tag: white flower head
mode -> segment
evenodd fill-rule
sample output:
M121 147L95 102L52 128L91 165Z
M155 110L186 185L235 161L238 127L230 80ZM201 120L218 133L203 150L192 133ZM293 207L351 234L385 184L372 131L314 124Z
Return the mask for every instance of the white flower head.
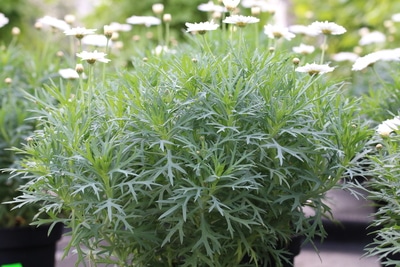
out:
M296 46L292 48L293 52L300 54L306 55L309 54L313 53L315 51L315 47L311 45L306 45L302 43L298 46Z
M187 30L186 32L196 32L200 34L204 34L208 31L215 30L219 27L219 24L216 24L212 21L208 22L207 20L207 22L193 23L185 23Z
M131 30L132 28L133 27L129 24L122 24L117 22L113 22L108 25L113 31L118 32L127 32Z
M252 16L235 15L231 15L223 20L224 23L230 24L234 24L239 27L244 27L248 24L257 23L261 20L257 18Z
M382 60L383 61L400 61L400 49L385 49L387 50L382 50L371 53L357 59L354 63L352 67L353 72L354 71L360 71L372 65L378 61Z
M112 60L108 59L104 56L108 55L102 52L99 52L96 50L93 52L82 51L81 53L76 53L77 57L81 58L81 60L85 60L86 61L90 64L92 64L98 61L100 62L107 63L111 61Z
M313 31L314 31L319 34L332 35L340 35L345 33L346 31L346 29L344 27L337 24L333 22L324 21L324 22L323 22L318 21L314 22L310 25L309 26L312 32Z
M4 27L7 23L8 25L9 20L3 13L0 13L0 28Z
M276 13L278 7L277 6L277 5L265 0L242 0L241 5L245 8L249 8L256 7L260 9L260 11L265 12L272 14Z
M67 69L60 69L58 72L61 77L65 79L79 79L79 75L77 71L75 69L69 68L65 68Z
M41 24L39 25L45 26L43 25L49 26L53 28L65 31L70 29L70 26L66 21L62 20L49 16L45 16L41 18L36 21Z
M207 2L209 3L204 3L197 6L199 7L197 7L199 11L214 13L216 12L219 13L223 13L227 12L227 9L223 6L217 5L212 1Z
M161 19L158 18L153 16L132 16L126 19L126 21L127 23L135 25L144 25L147 27L149 27L155 25L160 25L161 23Z
M98 47L106 47L107 45L111 45L111 41L107 39L108 38L104 35L100 34L90 34L92 35L87 35L82 38L81 41L82 44L87 45Z
M97 29L87 29L83 27L75 27L77 28L72 28L65 31L64 30L64 34L68 36L71 35L75 36L78 39L82 39L85 35L89 35L94 34Z
M372 31L372 32L364 34L359 41L359 45L363 46L366 45L377 43L382 43L386 41L386 37L382 32L376 31Z
M288 28L283 26L267 24L267 25L264 26L264 32L269 38L274 39L278 39L283 38L287 40L290 40L295 37L295 34L289 32Z
M304 25L300 25L296 24L297 25L292 25L288 27L290 32L291 32L295 34L310 36L317 36L318 34L316 31L308 26Z
M161 3L157 3L152 5L152 10L155 14L159 15L163 13L164 11L164 5Z
M327 64L322 64L310 63L312 64L307 63L305 66L301 66L296 68L295 71L298 72L308 73L310 75L322 74L326 73L331 72L334 70L334 67L331 67Z
M222 0L223 3L226 8L230 11L232 11L239 5L240 1L241 0Z
M351 52L340 52L335 54L334 54L331 56L332 60L339 62L346 61L355 62L359 57L359 55L355 53Z
M396 22L400 22L400 13L395 13L397 14L393 14L391 17L392 21Z
M400 125L400 119L399 117L395 117L395 118L383 121L382 123L378 125L376 132L383 137L388 137L392 132L399 131Z

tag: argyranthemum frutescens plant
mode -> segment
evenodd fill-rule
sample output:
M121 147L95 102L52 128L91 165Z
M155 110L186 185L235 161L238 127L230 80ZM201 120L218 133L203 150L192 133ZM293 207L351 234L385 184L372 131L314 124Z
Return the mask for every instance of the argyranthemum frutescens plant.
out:
M393 267L400 265L400 250L398 244L400 240L400 211L399 198L400 182L399 178L400 172L400 141L399 137L400 119L397 115L395 118L385 120L376 126L376 133L371 139L370 143L363 152L364 157L360 164L363 169L364 177L367 178L363 184L357 184L356 187L365 190L368 198L374 202L376 206L374 217L370 224L371 231L374 236L373 241L366 246L366 256L379 256L383 266Z
M284 249L291 238L301 234L308 240L317 235L325 235L321 220L330 209L323 203L324 195L344 176L351 175L348 170L354 156L362 147L367 132L357 118L358 104L343 96L339 86L324 81L323 76L307 75L295 71L290 54L265 51L256 53L241 42L221 45L215 50L200 50L190 45L181 45L175 54L168 53L143 60L133 59L133 70L117 72L96 80L88 73L90 86L48 86L28 97L37 104L36 113L41 126L24 148L14 150L25 155L20 167L11 170L16 177L27 179L28 183L21 188L23 195L15 200L22 206L31 203L43 203L41 211L51 217L36 223L62 222L71 229L71 240L67 250L76 247L80 262L87 260L94 264L107 263L122 266L249 266L242 259L248 257L253 265L265 265L272 262L278 267L289 258ZM302 211L305 206L311 207L315 214L307 215ZM210 47L217 46L209 37ZM77 54L87 61L86 54Z
M37 125L36 121L31 118L36 104L25 98L25 93L33 93L36 87L40 87L45 83L49 82L49 78L53 76L57 71L60 64L60 59L56 54L57 50L50 48L45 51L36 49L32 39L32 46L26 48L21 40L24 33L18 27L13 27L11 34L12 38L10 42L0 41L0 156L0 167L1 169L15 166L16 162L20 156L9 149L11 147L21 147L31 135ZM11 200L21 193L16 189L27 181L19 178L11 179L9 173L0 171L0 228L9 228L25 226L29 225L38 210L38 205L27 205L22 209L12 209L16 205L2 203ZM0 26L4 26L6 22L13 25L14 21L10 20L0 13Z

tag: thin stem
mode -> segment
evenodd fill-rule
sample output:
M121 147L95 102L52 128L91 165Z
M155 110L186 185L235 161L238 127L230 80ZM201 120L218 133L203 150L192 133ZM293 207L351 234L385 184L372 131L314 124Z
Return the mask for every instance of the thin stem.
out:
M203 39L204 45L204 49L206 50L214 57L213 53L209 45L208 44L205 34L201 34L201 35Z
M258 48L259 41L259 37L258 24L256 23L254 23L255 37L255 50L259 49Z
M379 82L384 86L386 83L385 82L379 74L377 70L376 69L375 64L374 64L370 66L372 70L378 79Z
M157 24L157 29L158 41L159 45L163 45L164 44L162 30L162 24L161 22L158 26ZM158 18L161 20L161 17Z
M321 55L320 64L323 64L324 60L325 53L327 41L327 36L328 35L324 34L323 42L321 47L322 51Z
M165 24L165 45L167 48L169 44L170 34L170 25L167 21Z
M104 85L105 80L106 64L103 64L102 73L102 82ZM106 53L108 56L110 49L109 45L110 43L110 38L107 38L106 49Z

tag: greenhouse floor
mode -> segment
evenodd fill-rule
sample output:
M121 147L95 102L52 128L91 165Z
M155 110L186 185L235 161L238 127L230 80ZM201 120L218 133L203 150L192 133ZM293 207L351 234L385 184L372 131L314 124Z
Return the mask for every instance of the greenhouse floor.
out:
M375 257L363 257L364 251L364 246L371 240L365 229L371 219L370 215L373 211L373 209L366 200L358 199L346 192L341 190L332 190L329 194L328 203L332 207L334 218L341 222L341 226L328 222L325 227L328 232L328 238L322 243L315 243L318 253L312 245L308 244L302 247L300 254L296 257L294 267L362 267L380 267L379 260ZM68 237L63 237L59 242L56 257L57 262L55 267L73 267L76 259L73 254L61 260L62 251L68 241Z

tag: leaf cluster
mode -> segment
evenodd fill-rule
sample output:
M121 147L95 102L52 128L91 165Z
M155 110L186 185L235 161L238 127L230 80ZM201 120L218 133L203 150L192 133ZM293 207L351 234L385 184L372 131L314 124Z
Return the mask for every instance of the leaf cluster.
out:
M41 212L51 217L47 220L41 219L37 223L61 222L72 229L70 247L76 246L80 261L87 259L95 263L105 263L129 266L245 266L241 259L248 256L254 265L264 265L274 258L278 263L286 259L285 247L292 237L303 234L308 241L316 235L326 236L321 221L330 208L323 203L324 194L338 183L342 177L349 174L354 155L361 149L366 130L357 120L358 104L342 95L339 86L326 83L322 78L304 76L295 72L289 55L265 52L255 53L246 50L240 55L233 51L226 55L196 54L183 45L181 51L148 61L136 60L132 62L133 69L108 76L106 82L83 88L72 83L48 86L27 96L37 104L36 119L41 123L33 138L24 148L13 150L25 155L20 167L12 169L14 176L25 179L29 182L21 188L24 194L15 200L19 207L33 203L42 203ZM315 212L308 216L302 211L306 205Z

